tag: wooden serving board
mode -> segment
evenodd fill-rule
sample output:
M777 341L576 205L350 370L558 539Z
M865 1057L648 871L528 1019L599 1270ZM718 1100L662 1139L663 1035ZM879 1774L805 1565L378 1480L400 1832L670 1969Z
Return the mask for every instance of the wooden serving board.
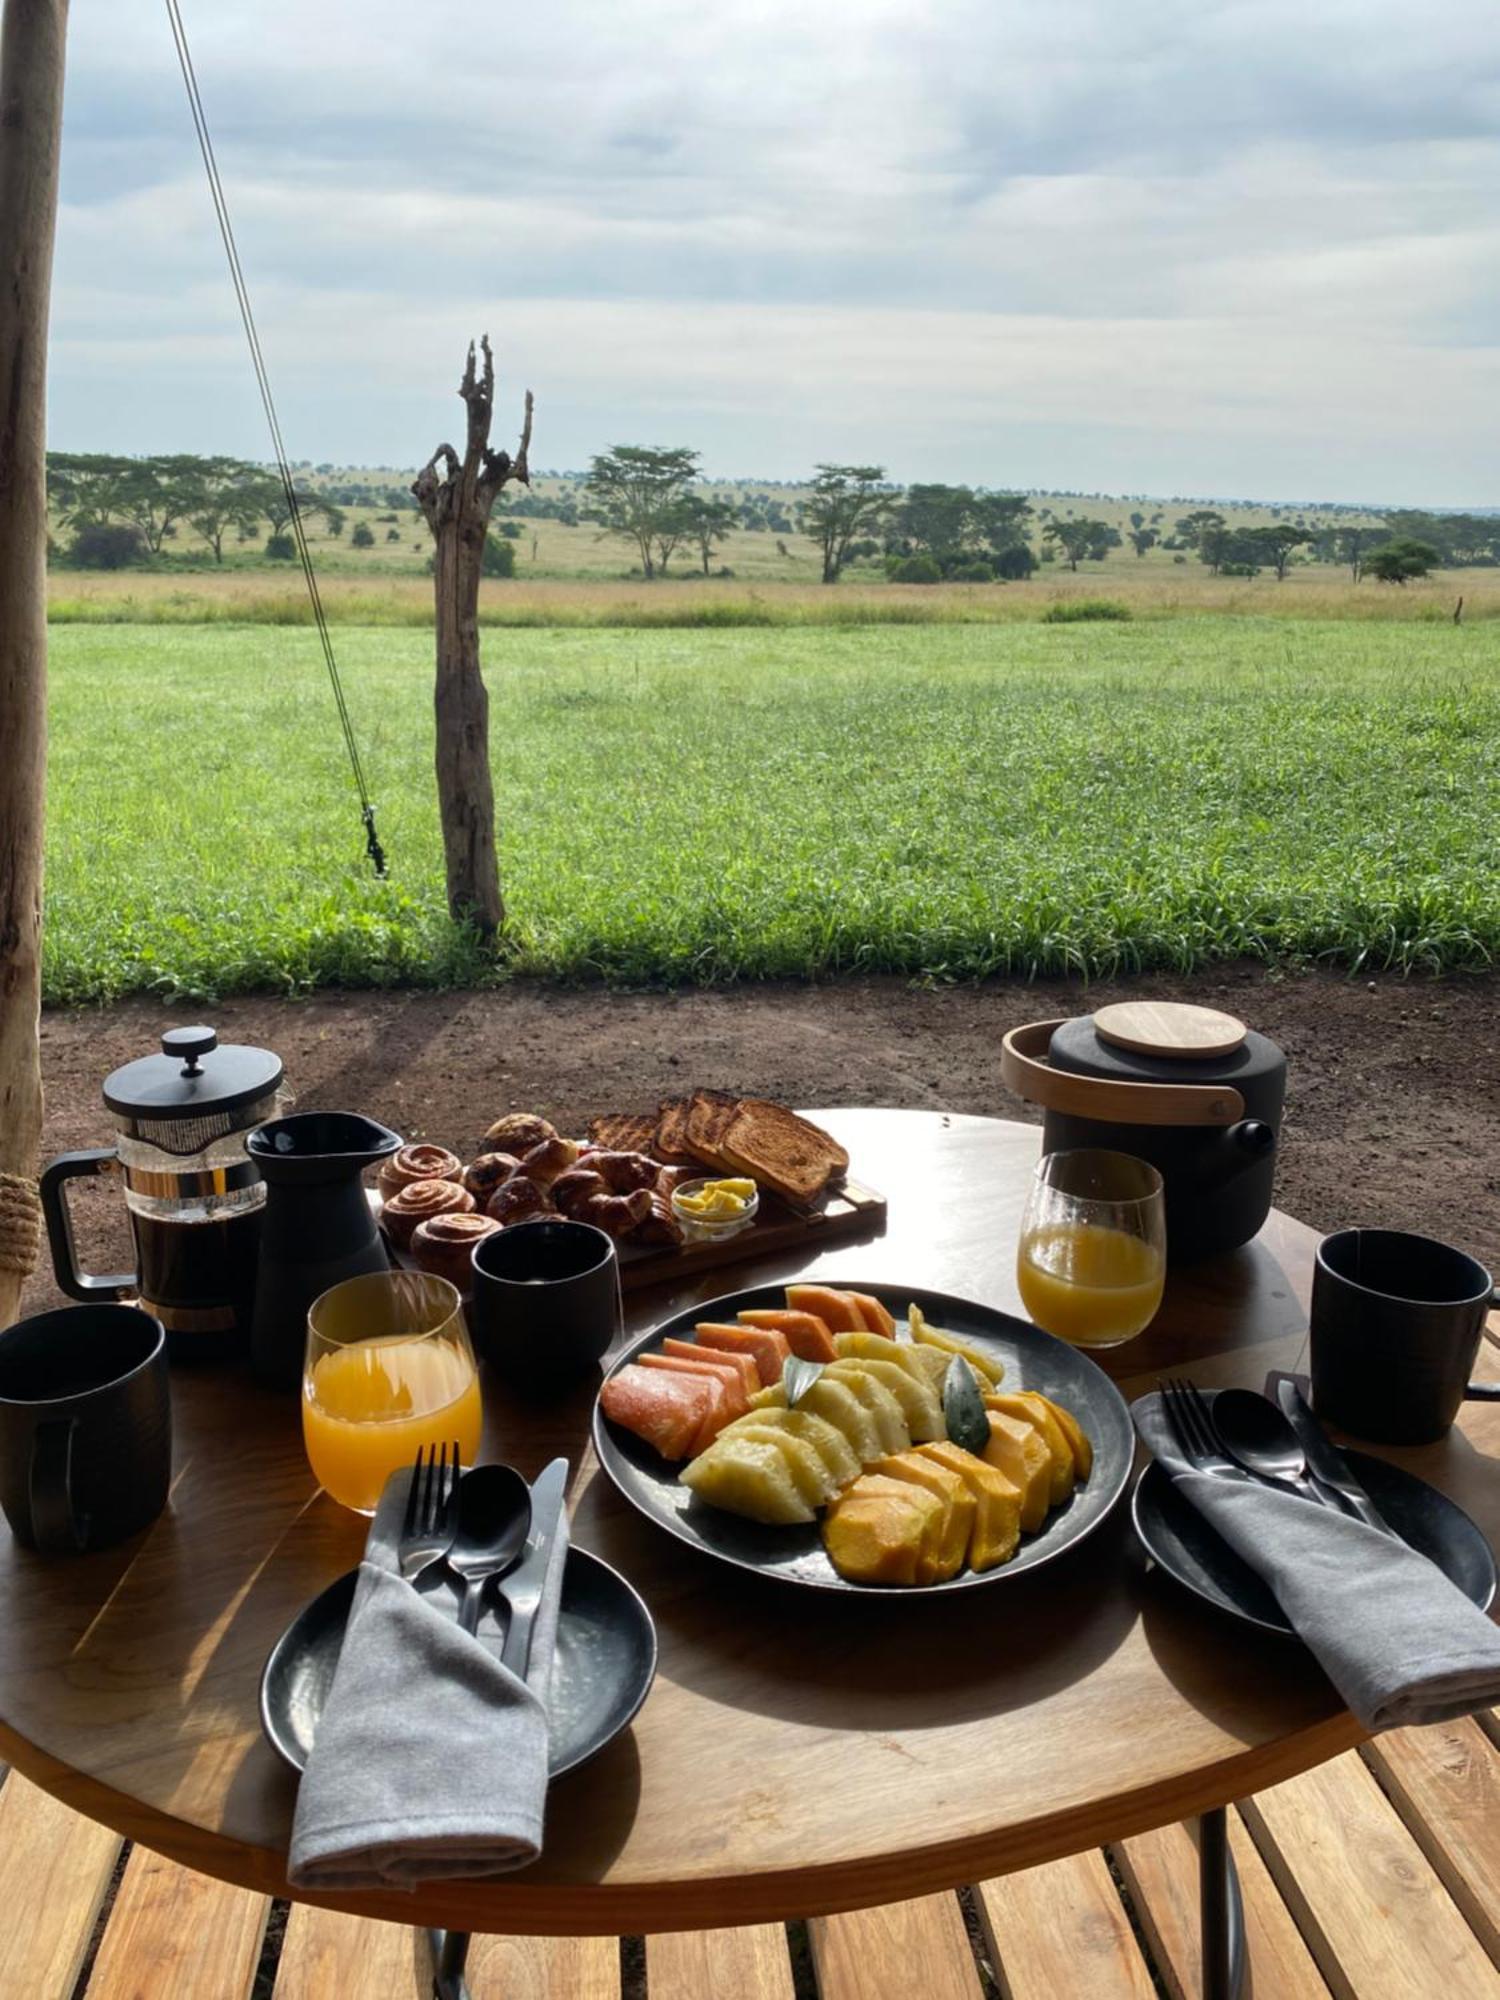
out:
M884 1230L887 1208L885 1197L853 1180L827 1192L811 1209L796 1209L762 1188L755 1222L725 1241L632 1247L628 1240L620 1246L621 1285L626 1292L670 1280L683 1273L741 1262L785 1248L877 1235Z
M632 1246L628 1240L618 1246L622 1290L629 1292L672 1280L687 1273L755 1259L786 1248L871 1237L884 1232L887 1214L886 1197L856 1181L848 1180L827 1192L810 1209L795 1208L763 1188L756 1217L750 1227L721 1242L689 1241L681 1245ZM408 1255L384 1237L391 1260L400 1268L416 1268ZM379 1214L378 1197L371 1191L370 1199Z

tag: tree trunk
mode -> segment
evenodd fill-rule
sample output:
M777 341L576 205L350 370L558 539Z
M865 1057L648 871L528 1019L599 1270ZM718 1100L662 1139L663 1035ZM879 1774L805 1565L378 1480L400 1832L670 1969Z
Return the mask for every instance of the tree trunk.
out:
M526 393L524 424L517 457L488 450L493 404L493 361L487 336L482 339L483 371L476 374L476 354L471 344L459 393L467 409L466 450L462 461L450 445L440 445L412 487L434 536L436 663L436 768L449 910L455 922L470 922L488 940L500 931L505 915L498 868L488 741L488 702L480 665L478 602L484 549L493 505L503 485L514 479L529 484L527 464L533 397Z
M67 0L5 0L0 29L0 744L5 745L0 767L0 1326L16 1317L23 1281L35 1263L39 1218L36 1182L42 1111L39 1041L41 911L46 737L46 599L45 372L51 266L57 199Z

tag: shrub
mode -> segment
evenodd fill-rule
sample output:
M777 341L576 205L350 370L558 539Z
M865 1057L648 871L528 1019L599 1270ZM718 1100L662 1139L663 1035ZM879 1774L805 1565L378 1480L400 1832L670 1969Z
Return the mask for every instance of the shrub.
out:
M986 560L972 560L957 564L950 572L950 580L957 582L981 584L994 582L996 573L992 565Z
M942 581L941 567L934 557L925 553L907 557L897 562L888 570L891 582L914 584L936 584Z
M482 576L496 578L513 578L516 572L516 560L514 543L508 540L501 540L492 535L487 535L485 543L481 567Z
M369 548L374 546L375 538L371 527L366 522L360 522L354 528L351 535L351 546L358 548Z
M1079 598L1059 601L1051 605L1043 615L1042 622L1053 623L1127 621L1133 617L1129 607L1118 601L1099 598Z
M502 520L495 531L501 536L512 541L518 540L522 537L523 531L519 522L514 520Z
M1256 577L1260 572L1260 566L1247 561L1234 561L1221 563L1219 573L1224 576L1247 577Z
M296 548L292 537L287 534L273 534L266 539L264 553L267 559L278 561L290 561L296 558Z
M87 569L116 570L142 561L146 555L140 531L127 524L100 522L81 527L75 535L67 553L68 560L74 566Z
M399 528L388 528L385 539L388 544L400 542L400 533Z
M1033 574L1038 566L1037 558L1029 546L1023 543L1002 550L992 558L995 574L999 579L1007 581L1024 581Z
M1429 544L1408 537L1396 539L1370 552L1364 559L1365 571L1379 580L1403 586L1409 579L1426 577L1441 561L1439 552Z

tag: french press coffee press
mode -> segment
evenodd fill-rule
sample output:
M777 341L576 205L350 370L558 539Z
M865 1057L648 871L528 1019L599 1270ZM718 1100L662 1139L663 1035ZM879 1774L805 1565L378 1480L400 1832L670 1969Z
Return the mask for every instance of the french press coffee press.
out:
M282 1092L283 1066L276 1054L252 1046L219 1045L213 1028L196 1026L171 1029L161 1036L162 1052L124 1065L106 1078L102 1094L121 1135L112 1147L63 1153L41 1175L41 1196L56 1282L65 1293L84 1302L135 1296L166 1328L169 1356L175 1361L220 1359L247 1352L266 1189L257 1165L245 1150L245 1133L281 1112L289 1101ZM69 1179L121 1171L139 1267L133 1272L96 1277L79 1269L65 1191Z

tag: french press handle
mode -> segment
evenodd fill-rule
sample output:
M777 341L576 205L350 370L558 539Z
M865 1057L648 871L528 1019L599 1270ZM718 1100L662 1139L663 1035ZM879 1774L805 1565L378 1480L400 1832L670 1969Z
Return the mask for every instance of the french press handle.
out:
M61 1290L74 1299L89 1302L137 1295L140 1283L135 1272L96 1277L79 1269L65 1187L70 1179L104 1174L118 1163L116 1148L70 1151L54 1158L43 1171L39 1186L55 1279Z

